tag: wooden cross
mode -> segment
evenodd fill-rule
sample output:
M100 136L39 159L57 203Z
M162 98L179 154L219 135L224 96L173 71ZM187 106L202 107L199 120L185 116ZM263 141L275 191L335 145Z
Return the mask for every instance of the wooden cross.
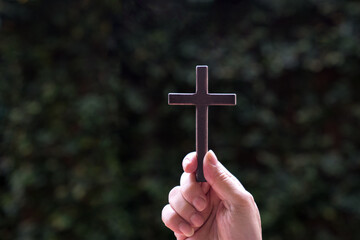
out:
M168 98L168 105L196 105L196 149L198 164L196 172L196 180L199 182L206 182L203 171L203 161L204 157L208 150L208 105L236 105L236 94L220 94L208 93L208 66L204 65L197 65L196 68L196 93L169 93Z

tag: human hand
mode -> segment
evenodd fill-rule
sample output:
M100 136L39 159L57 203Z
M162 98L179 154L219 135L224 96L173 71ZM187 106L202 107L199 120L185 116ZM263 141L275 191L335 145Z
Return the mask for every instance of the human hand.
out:
M181 177L180 185L173 188L169 194L169 204L164 207L162 211L162 219L165 225L174 232L177 240L262 240L260 215L255 202L251 194L247 192L240 182L219 162L213 152L209 151L205 156L203 165L205 178L208 182L196 182L195 173L197 166L196 152L190 153L183 159L183 166L184 172Z

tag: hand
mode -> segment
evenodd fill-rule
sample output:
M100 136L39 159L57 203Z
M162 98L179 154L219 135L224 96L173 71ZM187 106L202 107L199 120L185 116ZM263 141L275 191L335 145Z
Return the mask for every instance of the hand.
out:
M173 188L169 194L169 204L164 207L162 213L162 219L165 225L174 232L177 240L262 240L260 215L255 202L252 196L242 185L217 159L214 152L210 151L205 155L203 165L205 178L207 182L200 183L195 181L195 173L197 165L196 153L191 153L186 156L183 161L183 166L184 172L181 177L180 185Z

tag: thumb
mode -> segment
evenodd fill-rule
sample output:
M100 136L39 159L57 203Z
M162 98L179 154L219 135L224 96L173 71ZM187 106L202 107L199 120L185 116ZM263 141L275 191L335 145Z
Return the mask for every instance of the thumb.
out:
M218 160L214 152L210 150L205 156L203 165L205 178L221 200L226 200L232 202L236 201L242 196L247 193L242 185L237 178L230 173Z

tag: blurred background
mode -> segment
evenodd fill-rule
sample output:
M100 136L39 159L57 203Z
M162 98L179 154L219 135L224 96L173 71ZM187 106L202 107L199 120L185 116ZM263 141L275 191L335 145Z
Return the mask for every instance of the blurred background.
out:
M182 171L181 163L184 156L195 149L195 109L190 106L167 106L168 92L193 92L195 88L195 66L202 63L209 66L209 92L237 93L237 107L211 107L209 115L209 146L229 170L234 173L254 196L261 212L264 240L294 239L345 240L360 239L360 28L360 4L356 1L314 0L245 0L241 1L219 0L148 1L90 0L0 0L0 239L70 239L100 240L105 239L174 239L173 234L162 224L160 215L171 188L178 184Z

